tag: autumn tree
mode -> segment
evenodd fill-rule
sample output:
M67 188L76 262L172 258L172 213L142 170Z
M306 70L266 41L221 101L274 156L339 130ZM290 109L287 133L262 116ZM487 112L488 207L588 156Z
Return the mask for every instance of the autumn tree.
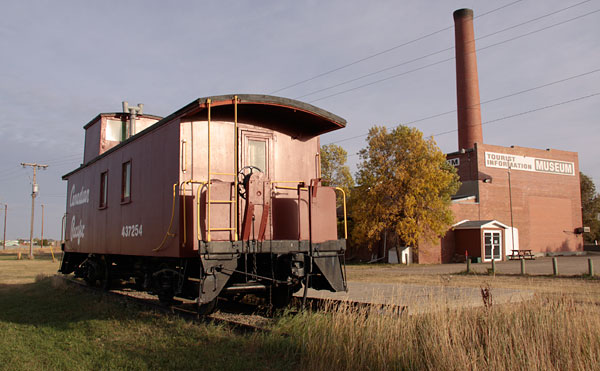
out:
M591 178L580 172L580 184L582 208L582 212L583 226L590 227L590 233L584 233L584 240L587 242L593 242L600 239L600 220L598 220L600 213L600 196L596 191L595 185Z
M384 127L371 127L367 140L368 147L360 151L360 159L355 202L353 209L354 226L353 237L372 247L374 242L382 238L383 233L391 233L400 244L418 248L418 242L424 239L431 241L444 235L454 220L450 208L451 196L455 194L460 184L456 170L446 162L446 158L432 138L425 139L419 130L399 125L390 132Z
M321 177L323 180L323 185L342 188L347 194L355 184L348 166L346 165L347 157L347 152L340 146L333 144L329 144L327 145L321 146L320 152L321 162Z

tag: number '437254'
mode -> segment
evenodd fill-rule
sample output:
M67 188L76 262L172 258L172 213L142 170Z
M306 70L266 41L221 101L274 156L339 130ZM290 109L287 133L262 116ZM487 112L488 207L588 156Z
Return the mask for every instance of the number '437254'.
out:
M135 225L126 225L122 227L122 232L121 234L123 238L130 237L135 237L142 236L143 232L143 227L140 223Z

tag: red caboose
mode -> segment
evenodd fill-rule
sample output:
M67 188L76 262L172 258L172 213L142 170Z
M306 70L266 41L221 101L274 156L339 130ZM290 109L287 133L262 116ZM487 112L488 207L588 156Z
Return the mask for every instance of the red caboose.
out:
M114 279L134 279L139 288L157 294L162 300L170 300L174 296L197 300L200 305L213 304L218 295L242 295L248 293L262 293L276 304L285 304L302 285L317 289L344 290L343 257L346 239L337 236L336 197L344 197L343 191L320 185L319 134L345 127L346 120L309 104L285 98L261 95L228 95L198 99L165 118L143 114L141 107L131 108L124 103L124 113L100 114L86 125L84 160L79 168L63 176L68 182L64 253L60 271L66 274L73 272L91 283L101 281L106 287Z

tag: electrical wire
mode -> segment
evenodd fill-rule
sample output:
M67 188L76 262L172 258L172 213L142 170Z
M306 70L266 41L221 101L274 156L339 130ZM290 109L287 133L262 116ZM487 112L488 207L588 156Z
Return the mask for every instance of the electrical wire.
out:
M354 78L323 88L292 98L295 99L299 99L322 92L329 90L372 76L424 59L445 52L455 49L454 45L449 47L397 64ZM534 18L506 28L496 31L486 35L475 38L475 41L481 40L519 27L562 12L584 4L592 0L586 0L581 2ZM408 73L419 71L420 69L408 71ZM453 57L448 60L454 59ZM479 50L485 49L483 48Z
M477 105L468 106L467 108L471 108L515 96L540 89L546 87L578 78L590 75L596 73L600 72L600 69L595 69L590 71L558 80L547 83L523 90L515 92L502 96L494 98L481 102ZM409 125L439 117L457 112L457 110L451 110L447 111L422 118L407 122L399 125ZM347 141L358 138L367 136L369 134L367 133L362 134L346 138L330 142L327 144L334 144Z
M480 125L487 125L495 123L506 120L512 118L517 117L536 112L556 107L591 98L600 95L600 92L597 92L584 96L544 106L533 109L502 117L484 122ZM446 131L430 135L434 137L439 136L459 131L458 129L454 129L452 130ZM357 153L349 154L348 157L353 156L359 155L358 151Z
M328 95L309 101L309 103L312 103L323 100L340 95L366 87L380 83L389 80L421 70L455 59L456 58L452 57L411 70L390 76L364 84L335 93ZM476 49L477 52L510 42L524 37L529 36L572 21L600 12L600 9L598 9L579 16L557 23L515 37L483 47Z
M455 26L451 25L451 26L446 27L401 44L389 48L362 58L311 77L273 91L268 94L274 94L319 78L349 67L385 54L402 47L406 46L435 35L453 28ZM479 18L495 12L518 3L523 0L518 0L483 13L473 18Z

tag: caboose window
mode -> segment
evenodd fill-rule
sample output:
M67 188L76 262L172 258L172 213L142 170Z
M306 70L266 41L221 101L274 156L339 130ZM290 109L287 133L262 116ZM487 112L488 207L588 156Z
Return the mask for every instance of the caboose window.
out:
M259 168L262 172L267 173L266 147L266 141L262 140L256 140L248 139L248 165L254 166Z
M124 203L130 202L131 198L131 160L122 164L122 177L121 198L121 202Z
M125 138L125 123L120 120L107 120L106 124L105 135L106 140L111 141L115 141L122 142Z
M100 182L100 194L99 207L102 208L106 208L107 206L107 201L108 175L108 171L101 173Z

